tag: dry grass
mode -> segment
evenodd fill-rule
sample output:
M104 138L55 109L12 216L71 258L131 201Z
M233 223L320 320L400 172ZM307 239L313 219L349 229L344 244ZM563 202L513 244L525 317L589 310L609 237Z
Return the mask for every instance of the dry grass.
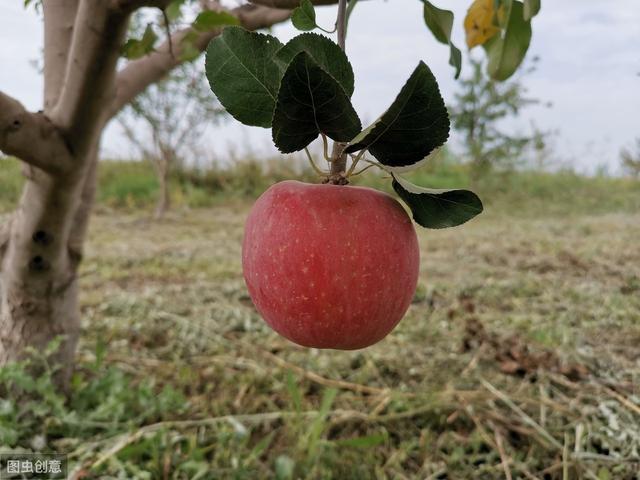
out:
M184 408L158 420L124 424L117 435L105 435L97 429L90 440L64 439L56 448L72 451L77 473L86 477L107 473L144 478L372 478L484 479L499 478L557 479L635 479L640 471L640 239L640 215L614 214L533 220L492 216L491 211L460 229L420 233L422 251L421 286L407 317L385 341L361 352L312 351L292 345L270 331L256 314L246 294L240 270L240 243L247 204L175 213L158 223L140 217L101 212L95 219L82 272L84 327L80 366L95 362L96 343L106 343L106 364L125 372L132 384L152 378L158 388L166 384L184 394Z

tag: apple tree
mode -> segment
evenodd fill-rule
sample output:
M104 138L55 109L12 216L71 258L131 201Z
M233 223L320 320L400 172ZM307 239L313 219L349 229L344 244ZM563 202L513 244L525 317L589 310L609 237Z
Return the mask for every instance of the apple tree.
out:
M41 111L28 112L19 101L0 91L0 150L23 163L26 180L22 195L11 219L0 227L0 365L23 358L31 348L42 349L55 338L62 337L59 351L50 360L59 366L58 379L62 387L70 376L80 325L77 275L96 188L97 159L101 135L109 121L142 92L184 62L194 58L215 38L208 55L208 75L219 99L232 115L247 124L273 128L275 144L282 152L302 150L318 135L336 140L328 178L331 183L346 182L359 162L373 162L392 173L394 189L413 209L417 223L433 227L449 226L463 222L480 211L479 199L470 192L455 190L443 192L425 191L410 185L397 174L399 167L411 167L446 140L449 124L435 80L426 64L420 63L390 108L370 127L363 129L350 101L354 77L344 53L328 39L309 32L284 46L274 37L249 32L273 26L294 16L296 24L314 28L313 7L308 0L254 0L231 8L216 0L189 1L185 0L27 0L25 4L37 3L44 18L44 99ZM474 0L464 23L469 47L483 45L489 60L489 75L504 80L517 68L527 49L531 34L530 19L539 10L539 0ZM142 7L160 8L169 22L184 5L199 12L193 21L159 40L163 29L149 27L140 38L126 38L131 15ZM453 65L460 70L461 51L450 42L454 14L423 0L424 21L437 40L449 46ZM357 3L340 1L337 44L344 45L346 17ZM298 98L314 99L317 92L328 102L311 108ZM406 134L413 122L424 134L424 139ZM234 78L224 83L217 80L229 69ZM242 113L252 90L251 115ZM337 0L315 0L314 5L333 5ZM432 101L425 110L418 107ZM302 123L289 120L299 116ZM249 48L254 56L247 61ZM309 93L312 84L319 89Z

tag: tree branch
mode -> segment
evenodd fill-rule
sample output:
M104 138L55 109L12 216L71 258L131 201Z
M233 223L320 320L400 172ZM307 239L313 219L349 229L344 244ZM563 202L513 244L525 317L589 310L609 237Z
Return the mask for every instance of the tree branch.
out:
M50 0L43 3L44 27L44 111L48 114L54 107L62 89L74 26L74 22L78 5L78 0Z
M0 91L0 150L9 155L16 156L21 160L46 172L55 175L63 172L72 165L72 158L64 139L59 131L42 112L32 113L27 111L20 102L5 94Z
M110 117L114 116L126 105L150 85L160 80L174 68L184 62L180 59L182 50L181 41L187 35L194 31L191 27L176 32L153 52L142 58L128 63L126 67L118 73L116 81L116 96L111 106ZM272 26L289 18L291 13L289 10L283 10L251 5L244 5L231 11L239 20L241 25L248 30L255 30ZM194 43L194 47L203 52L210 40L221 33L221 29L200 33ZM173 44L173 56L170 52L170 44Z
M83 158L91 147L90 142L100 125L102 113L113 97L114 78L120 49L124 41L128 25L129 13L114 9L108 2L82 1L75 18L75 24L65 76L60 97L51 115L51 119L64 133L74 154L79 158Z

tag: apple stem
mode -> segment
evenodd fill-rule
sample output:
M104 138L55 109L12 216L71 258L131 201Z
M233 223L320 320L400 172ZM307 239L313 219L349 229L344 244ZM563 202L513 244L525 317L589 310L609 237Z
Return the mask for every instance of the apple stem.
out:
M349 183L345 176L347 160L347 155L343 152L346 147L346 143L334 142L331 159L330 175L326 183L330 183L343 185ZM347 0L339 0L338 7L338 11L336 24L338 44L342 50L345 50L347 21Z

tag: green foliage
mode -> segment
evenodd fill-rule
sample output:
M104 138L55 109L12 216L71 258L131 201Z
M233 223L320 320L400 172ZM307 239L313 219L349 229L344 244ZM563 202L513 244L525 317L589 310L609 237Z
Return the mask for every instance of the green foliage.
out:
M413 214L413 219L420 225L426 228L445 228L457 226L466 222L483 211L482 203L476 194L467 190L428 189L419 187L394 174L392 186L398 195L410 208Z
M0 445L11 447L32 442L37 437L46 443L48 438L55 438L61 435L68 436L85 435L96 432L109 436L120 432L121 427L130 423L161 421L169 413L175 414L183 411L187 404L183 396L169 386L158 388L154 383L154 379L148 379L132 385L131 379L120 370L103 364L104 357L97 348L95 364L86 365L87 369L76 373L72 381L71 392L69 401L58 391L53 382L54 371L50 367L46 358L59 347L60 340L56 339L42 353L32 352L29 360L13 363L0 367L0 391L8 391L12 394L0 400Z
M102 164L99 173L98 199L100 203L114 207L139 208L149 204L157 195L159 188L159 183L150 165L140 162L115 162L110 164Z
M599 214L640 211L640 182L631 178L587 177L568 170L553 173L530 170L510 169L475 179L475 166L463 163L444 148L421 168L404 174L407 180L417 185L426 185L438 189L448 189L454 184L464 189L474 187L490 210L508 218L515 216L531 219L583 214ZM241 203L255 199L274 183L295 177L307 182L317 181L317 176L309 169L303 169L304 164L281 158L273 159L246 159L235 160L231 166L202 169L177 169L169 186L177 210L188 208L209 208L216 205ZM101 161L99 169L99 180L97 197L99 213L106 207L124 213L128 211L143 215L154 207L159 187L154 171L147 162ZM19 162L14 159L0 159L0 213L14 210L23 185ZM366 186L393 193L391 182L382 175L353 176L353 184Z
M169 21L172 22L177 20L181 18L182 14L182 7L186 0L172 0L169 4L164 11Z
M462 66L462 55L460 50L453 43L451 38L454 16L452 11L437 8L432 3L427 0L423 0L424 5L423 12L424 19L427 26L437 40L442 43L450 46L450 56L449 63L456 69L455 78L459 77Z
M234 25L238 25L239 21L237 17L225 11L218 12L212 11L204 11L198 14L192 25L197 31L204 32L211 31L223 26Z
M273 142L282 153L290 153L304 149L322 133L336 141L347 142L356 135L361 128L361 123L346 93L339 83L316 63L310 55L303 51L292 60L283 77L278 94L276 106L273 116Z
M269 35L250 32L238 27L227 27L222 34L211 41L207 49L206 60L206 73L212 89L225 108L234 118L248 125L270 127L281 78L281 71L273 58L282 45L279 40Z
M129 38L122 47L122 55L129 60L134 60L142 57L153 51L158 38L157 34L155 32L151 23L148 23L142 37L138 39L134 38Z
M19 196L23 186L23 178L21 174L21 166L19 162L12 158L0 156L0 212L5 210L11 208L12 203L16 202Z
M304 149L321 134L326 145L326 136L346 146L345 154L360 153L352 158L352 163L345 177L352 175L359 160L368 152L380 162L376 165L383 169L394 167L413 168L447 140L449 132L448 114L434 76L424 62L420 62L392 105L375 123L360 133L360 121L350 101L354 86L353 72L343 49L324 37L312 34L299 35L282 48L275 38L231 28L224 31L222 36L212 41L207 50L207 74L212 90L233 116L248 125L271 126L273 142L282 153L292 153ZM449 43L453 19L451 12L437 9L425 1L425 20L438 39ZM310 30L315 24L315 15L311 3L303 3L295 12L294 24ZM460 223L462 218L470 218L468 212L457 214L455 210L459 204L450 202L440 215L452 215L451 221L421 222L424 226L434 224L442 226ZM453 63L460 63L459 51L451 44ZM403 195L406 200L427 193L415 193ZM277 63L284 73L280 78L274 68ZM409 204L411 208L422 204L412 200ZM431 192L429 199L421 202L428 205L433 197ZM274 109L274 94L277 90L277 96Z
M502 81L513 75L524 59L530 43L532 33L531 20L540 10L540 0L522 1L516 0L474 0L465 17L464 25L469 49L480 45L485 49L487 60L487 72L492 79Z
M504 81L513 75L523 61L529 46L532 34L531 23L525 19L522 2L515 0L505 0L505 10L504 35L496 35L484 44L488 60L487 70L492 79Z
M366 148L382 165L390 167L404 167L413 165L421 161L435 149L445 143L449 134L449 118L435 78L424 62L420 62L389 109L375 122L351 141L345 151L352 153Z
M523 16L525 21L529 21L535 16L539 13L541 6L541 0L524 0L523 11Z
M315 10L313 4L310 0L302 0L299 7L296 7L293 11L291 17L292 22L295 28L302 31L311 31L317 27Z
M342 87L350 98L354 91L354 73L347 57L338 45L325 36L312 33L307 33L296 36L280 49L276 55L276 61L280 63L283 73L287 69L289 65L300 52L306 52L317 64L337 81Z

